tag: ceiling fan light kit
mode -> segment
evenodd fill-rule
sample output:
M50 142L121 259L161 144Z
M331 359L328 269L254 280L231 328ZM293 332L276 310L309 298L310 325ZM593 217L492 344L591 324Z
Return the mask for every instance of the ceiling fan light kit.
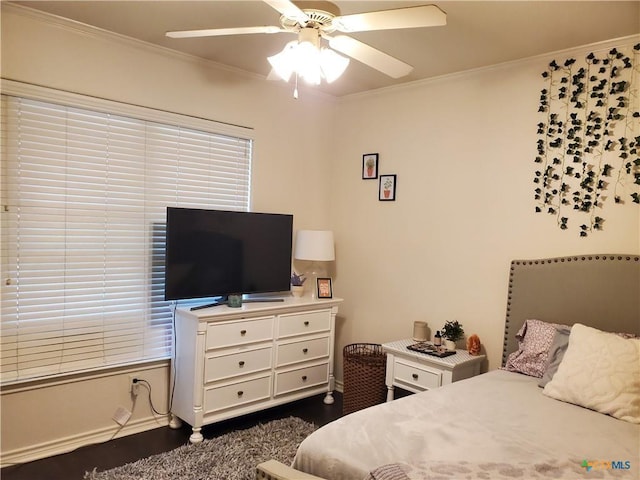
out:
M288 82L294 72L308 83L318 86L323 78L330 84L343 74L349 63L349 59L344 56L350 57L393 78L398 78L408 75L414 68L398 59L347 35L329 36L335 31L346 33L382 30L429 27L446 25L446 14L435 5L426 5L340 16L339 9L329 2L320 2L322 9L301 9L289 0L263 0L281 14L279 26L246 27L166 32L167 37L176 38L267 33L293 33L298 35L298 40L287 43L282 51L267 58L279 77ZM321 46L322 39L327 40L330 48Z
M310 28L305 28L300 31L298 41L289 42L281 52L267 59L279 77L288 82L294 72L308 83L314 85L319 85L323 77L329 84L341 76L349 64L349 59L338 54L332 50L320 46L320 38L316 29Z

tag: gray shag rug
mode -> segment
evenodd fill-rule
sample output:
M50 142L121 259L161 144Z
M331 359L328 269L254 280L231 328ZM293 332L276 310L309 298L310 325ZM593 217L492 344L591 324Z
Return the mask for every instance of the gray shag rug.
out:
M250 480L255 479L255 467L264 460L275 459L289 465L294 458L297 447L306 437L316 429L314 425L296 417L290 417L262 424L243 430L239 430L192 445L186 445L165 453L152 456L126 465L102 472L86 472L85 480Z

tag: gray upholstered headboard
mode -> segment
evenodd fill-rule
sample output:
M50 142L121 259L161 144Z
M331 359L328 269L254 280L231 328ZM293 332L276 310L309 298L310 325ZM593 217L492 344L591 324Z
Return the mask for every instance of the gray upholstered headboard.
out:
M504 366L508 354L516 350L518 345L515 335L528 318L569 325L580 323L602 330L640 334L640 256L620 254L598 254L530 260L514 260L511 264L509 282L502 365Z

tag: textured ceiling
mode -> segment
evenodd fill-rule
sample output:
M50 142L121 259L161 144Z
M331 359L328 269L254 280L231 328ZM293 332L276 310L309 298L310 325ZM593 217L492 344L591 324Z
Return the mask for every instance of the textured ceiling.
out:
M630 35L640 33L640 2L590 1L449 1L429 2L401 1L334 1L341 14L348 14L434 3L447 13L447 25L438 27L354 33L353 37L398 58L415 68L406 78L394 79L353 60L344 75L331 85L324 84L316 88L335 97L500 63ZM12 2L162 46L267 77L270 70L266 57L280 51L286 43L296 37L288 33L247 35L186 39L172 39L165 37L165 31L267 25L279 25L279 13L261 1L34 1ZM304 9L315 2L296 2Z

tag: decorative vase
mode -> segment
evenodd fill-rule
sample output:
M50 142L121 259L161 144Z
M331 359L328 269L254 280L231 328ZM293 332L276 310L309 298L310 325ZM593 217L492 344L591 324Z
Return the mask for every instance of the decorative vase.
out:
M292 284L291 289L292 295L295 297L302 297L304 293L304 287L303 285L297 286L293 286Z
M455 351L456 349L456 342L446 339L444 341L444 345L447 350L450 351Z
M413 335L412 339L417 342L423 342L427 341L428 337L427 328L427 323L422 321L415 321L414 324Z

